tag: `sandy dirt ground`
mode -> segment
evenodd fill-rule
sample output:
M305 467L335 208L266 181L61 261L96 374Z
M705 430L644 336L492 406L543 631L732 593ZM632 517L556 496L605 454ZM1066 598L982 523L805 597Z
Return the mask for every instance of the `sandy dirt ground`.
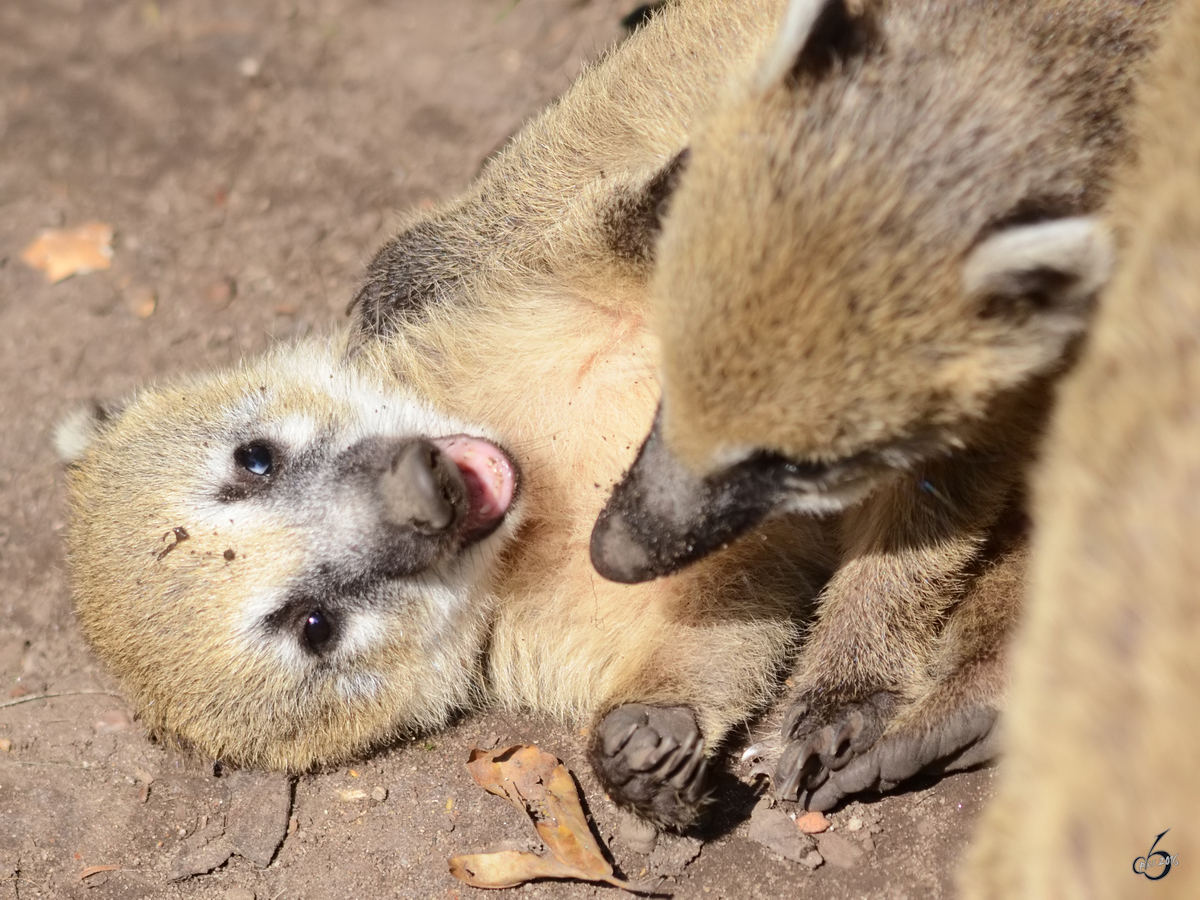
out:
M579 727L517 715L476 714L445 731L344 768L293 779L235 772L148 740L73 623L64 571L62 481L49 439L55 420L83 400L117 397L148 380L237 361L275 341L329 326L343 315L364 264L390 230L397 211L460 190L492 149L570 82L582 64L617 39L630 0L267 0L255 3L189 0L3 0L0 14L0 898L445 898L484 896L448 875L448 856L529 836L513 810L473 785L463 765L473 746L535 741L563 758L577 775L596 828L620 871L680 898L805 897L935 898L952 895L953 871L993 777L984 770L840 809L818 846L824 862L815 869L784 859L750 836L755 791L726 776L713 819L698 837L663 839L651 855L637 854L617 837L618 815L585 767ZM50 285L19 256L41 229L93 221L110 222L116 233L112 268ZM531 897L618 896L614 888L544 882L518 889Z

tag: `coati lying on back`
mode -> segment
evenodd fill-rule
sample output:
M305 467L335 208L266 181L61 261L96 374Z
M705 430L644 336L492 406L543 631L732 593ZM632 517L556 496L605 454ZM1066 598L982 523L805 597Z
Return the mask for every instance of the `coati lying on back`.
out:
M794 516L678 577L631 589L595 578L588 559L589 532L609 489L631 461L656 405L657 345L644 326L646 285L660 205L674 180L689 129L730 72L752 62L773 35L779 4L747 1L733 14L716 0L665 8L504 148L465 194L413 220L372 264L360 295L353 337L282 347L230 371L140 391L125 407L74 421L59 441L72 463L69 559L79 619L89 641L116 672L151 731L177 736L230 763L298 770L359 755L396 736L441 725L454 711L485 701L581 719L604 717L602 779L615 800L660 824L684 826L694 818L705 792L707 759L729 730L772 697L798 638L796 622L831 566L822 524Z
M1200 417L1200 1L1180 0L1141 91L1132 129L1138 141L1137 163L1123 172L1109 212L1122 253L1079 364L1065 382L1034 485L1035 530L1028 609L1015 646L1013 696L1006 722L1006 756L996 797L984 814L960 887L964 898L1041 898L1194 897L1200 894L1200 835L1193 824L1200 800L1197 748L1200 744Z
M893 785L930 762L960 764L986 758L1003 684L1003 640L1015 614L1015 591L1002 588L982 604L959 600L1021 492L1062 361L1085 328L1112 251L1094 214L1105 198L1109 171L1127 150L1122 112L1167 3L1117 0L1022 0L1003 3L794 0L778 40L755 75L729 91L693 134L687 167L664 218L651 290L652 331L662 344L662 400L653 429L596 525L591 555L602 575L630 583L677 571L779 513L843 511L841 557L804 646L774 783L778 794L824 810L850 792Z

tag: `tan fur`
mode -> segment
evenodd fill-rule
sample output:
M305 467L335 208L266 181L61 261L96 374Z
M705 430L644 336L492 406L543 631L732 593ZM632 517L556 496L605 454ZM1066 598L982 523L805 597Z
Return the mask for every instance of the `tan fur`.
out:
M957 448L994 424L991 407L1000 392L1056 365L1061 345L1044 361L1023 358L1035 348L1006 316L980 317L979 298L963 290L963 272L973 250L996 224L1023 210L1046 218L1098 211L1106 192L1106 174L1125 144L1117 116L1162 4L1143 4L1135 15L1124 1L1027 0L985 7L964 3L866 3L867 14L879 16L883 47L843 66L846 73L794 84L786 77L764 89L751 76L697 129L686 175L667 215L655 279L655 331L664 342L665 442L696 472L710 471L749 445L764 446L795 459L840 460L870 448L913 441L918 449Z
M1200 792L1195 759L1200 731L1200 558L1200 285L1200 2L1183 0L1169 24L1134 123L1140 157L1115 195L1112 216L1123 246L1122 264L1102 306L1082 362L1066 383L1035 486L1036 535L1029 606L1015 655L1014 692L1000 791L985 816L960 886L966 898L1052 898L1195 897L1200 891L1200 837L1194 823ZM1131 869L1166 829L1155 851L1180 857L1168 874L1152 884ZM1161 856L1148 874L1163 873Z
M357 300L361 333L379 337L421 313L419 307L434 301L457 306L543 291L560 298L580 296L620 318L620 330L642 326L652 247L624 227L646 219L637 209L643 189L688 143L688 133L730 77L760 55L773 34L785 0L743 0L733 7L718 0L688 0L667 4L604 61L584 71L567 95L530 123L490 161L471 188L427 212L412 212L401 224L399 239L379 251Z
M805 42L785 32L763 66L739 79L694 134L687 169L664 220L653 283L652 329L663 344L661 444L693 477L713 480L762 458L784 458L802 467L774 509L845 512L841 565L825 592L798 671L799 730L834 728L861 702L918 703L939 685L937 643L1004 508L1020 504L1021 487L1049 406L1051 382L1087 320L1089 300L1107 276L1108 247L1093 214L1106 196L1108 173L1126 150L1121 113L1166 4L1099 0L1025 0L1003 3L799 3L787 21L835 23L815 30L817 45L832 33L829 54L804 55ZM992 606L987 628L963 627L979 640L959 656L995 660L1016 605L1008 601ZM1002 677L997 667L984 667L971 702L994 708ZM621 525L612 531L611 558L640 566ZM905 730L903 713L889 727Z
M297 770L350 757L396 735L438 725L453 711L484 700L584 720L633 701L693 709L709 752L773 693L798 636L797 622L829 564L822 524L789 517L682 576L632 588L596 578L587 559L589 531L609 489L630 462L657 404L658 347L645 326L646 282L658 212L644 190L684 146L688 129L727 73L763 51L779 4L750 1L732 17L719 2L699 2L667 7L511 142L464 195L408 221L397 240L382 250L367 276L347 359L318 344L278 350L233 372L142 393L109 423L101 423L72 469L71 564L81 622L89 639L120 676L149 725L233 762ZM520 505L501 532L454 560L467 574L433 573L377 620L386 635L368 654L335 656L325 670L279 664L276 644L230 636L251 595L290 583L321 538L318 522L291 519L291 509L244 526L199 513L211 484L209 455L225 457L257 427L286 433L290 417L311 418L346 443L378 430L439 436L461 431L498 440L513 453L522 471ZM378 425L378 410L344 399L366 393L387 413L430 403L426 424ZM368 675L383 686L362 699L343 686ZM164 556L177 526L189 537ZM439 584L453 588L451 601L432 594Z
M372 408L385 398L400 406L413 395L341 367L335 342L315 342L292 348L280 348L237 369L139 393L126 408L100 424L68 473L72 517L68 553L77 612L84 634L116 672L151 732L181 736L215 757L232 762L296 770L343 757L396 732L441 724L450 710L469 703L478 648L486 638L487 606L465 601L444 610L436 599L394 617L387 641L353 661L357 671L387 673L387 689L353 704L341 694L335 677L306 692L281 656L257 638L245 610L256 597L281 592L308 550L303 534L311 527L298 509L247 518L241 510L212 500L217 479L208 474L247 438L274 435L291 419L314 423L314 428L351 432L361 426L361 395ZM487 565L504 538L463 567L464 593L488 590ZM417 414L415 425L442 424L443 418ZM446 422L443 434L461 430Z

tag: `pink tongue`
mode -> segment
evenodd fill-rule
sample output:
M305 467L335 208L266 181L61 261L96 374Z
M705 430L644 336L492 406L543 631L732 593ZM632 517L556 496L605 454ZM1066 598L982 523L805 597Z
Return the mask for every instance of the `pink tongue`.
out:
M468 531L492 525L505 515L511 505L515 491L515 472L512 463L501 449L487 441L463 435L433 439L433 443L457 465L464 479L468 492L469 510L464 528Z

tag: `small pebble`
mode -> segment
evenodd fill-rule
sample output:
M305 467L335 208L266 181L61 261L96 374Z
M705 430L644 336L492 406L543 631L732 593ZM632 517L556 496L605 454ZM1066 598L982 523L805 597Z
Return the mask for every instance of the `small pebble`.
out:
M622 812L619 817L618 834L619 840L632 851L641 855L648 856L654 851L658 841L658 832L654 825L634 815Z
M830 822L821 812L815 811L811 811L803 814L796 819L796 825L801 832L808 834L818 834L827 831L830 827Z
M863 826L863 821L857 817L853 817L849 819L846 828L848 832L858 832Z
M4 752L6 753L11 751L12 743L10 739L4 738L0 738L0 752Z
M807 854L800 863L811 872L823 864L824 860L819 851L814 849Z
M387 798L388 794L387 790L381 786L377 786L371 790L371 799L380 803L384 802Z
M837 834L823 834L818 837L818 847L823 858L833 866L847 869L854 868L864 856L864 851L860 846L844 836Z
M132 720L125 711L118 709L111 709L100 713L93 725L95 732L102 734L125 732L129 731L132 726Z
M769 808L763 801L752 811L748 835L749 839L763 845L776 854L786 859L803 864L814 848L813 839L797 829L795 822L781 810Z
M224 900L256 900L256 896L255 892L249 889L241 887L235 887L227 890L224 894Z
M139 318L145 319L150 317L156 311L158 300L157 293L148 286L141 285L133 287L126 292L124 300L128 310Z
M236 295L236 281L231 277L226 276L208 285L204 290L205 299L211 304L219 309L227 307Z

